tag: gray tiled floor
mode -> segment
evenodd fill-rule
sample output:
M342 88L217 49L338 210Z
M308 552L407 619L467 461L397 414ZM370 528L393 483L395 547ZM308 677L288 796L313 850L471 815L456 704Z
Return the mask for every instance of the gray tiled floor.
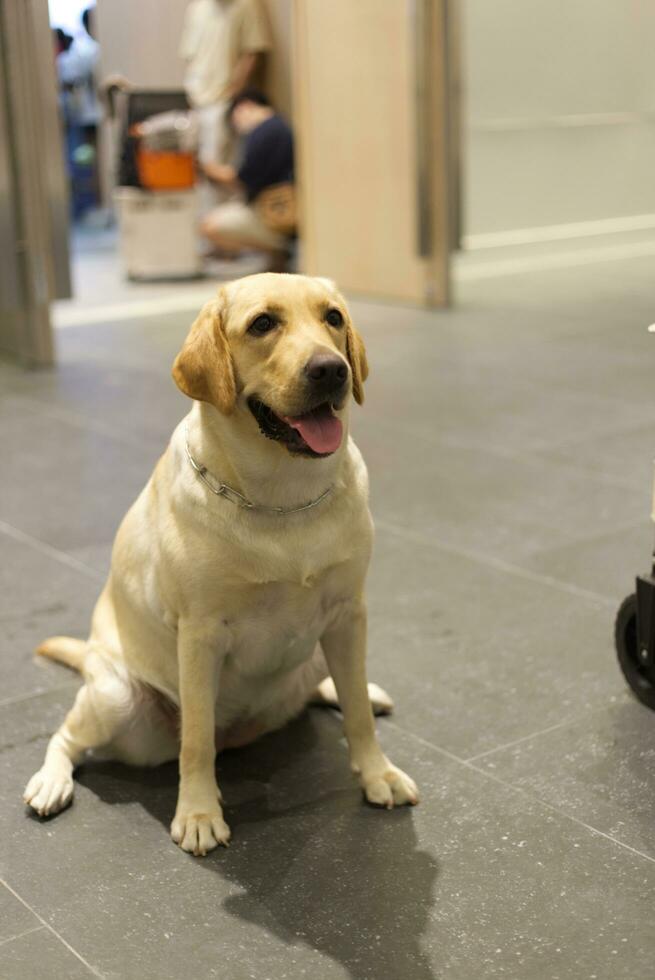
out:
M338 718L330 712L311 711L282 732L218 761L234 844L198 862L175 848L166 835L177 792L175 765L148 772L91 762L80 769L74 806L44 823L27 815L19 795L78 684L73 673L32 659L33 645L53 631L83 635L108 561L112 535L186 405L168 377L170 364L190 319L179 313L60 330L58 370L27 375L0 363L0 540L0 867L0 978L208 978L458 980L497 977L525 980L643 980L655 972L655 718L627 694L614 660L611 620L635 573L648 564L655 341L644 332L654 313L652 259L631 260L465 282L456 309L447 315L354 301L353 311L367 342L372 368L366 405L356 412L355 433L370 466L378 539L370 578L371 676L392 690L397 714L378 723L384 745L421 783L422 803L415 811L381 813L365 807L348 772Z

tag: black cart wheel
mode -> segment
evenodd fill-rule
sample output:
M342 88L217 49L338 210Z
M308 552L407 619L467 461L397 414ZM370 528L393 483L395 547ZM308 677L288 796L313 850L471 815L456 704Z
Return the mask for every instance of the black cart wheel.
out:
M635 594L630 594L623 602L618 611L615 624L615 642L619 664L627 682L635 695L644 704L655 711L655 687L639 654L637 638L637 600Z

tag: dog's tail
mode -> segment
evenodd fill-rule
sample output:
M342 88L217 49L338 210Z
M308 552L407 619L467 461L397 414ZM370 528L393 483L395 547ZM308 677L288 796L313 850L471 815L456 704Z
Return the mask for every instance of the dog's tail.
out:
M37 649L35 653L56 661L82 674L88 646L86 641L64 636L55 636L45 640Z

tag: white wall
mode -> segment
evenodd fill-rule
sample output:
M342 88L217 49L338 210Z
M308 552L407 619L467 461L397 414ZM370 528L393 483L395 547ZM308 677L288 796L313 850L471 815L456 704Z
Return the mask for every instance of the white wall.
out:
M651 0L465 0L464 18L465 150L465 235L504 230L655 213L655 3Z
M148 88L181 88L184 75L184 65L178 55L179 43L187 0L97 0L97 32L100 45L100 78L116 73L122 74L136 86Z

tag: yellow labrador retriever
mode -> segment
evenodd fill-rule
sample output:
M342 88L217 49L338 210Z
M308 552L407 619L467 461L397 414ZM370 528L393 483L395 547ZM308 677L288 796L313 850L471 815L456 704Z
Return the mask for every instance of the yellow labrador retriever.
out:
M376 739L372 709L391 710L386 693L366 682L366 615L364 585L373 537L365 463L347 431L350 395L361 404L367 367L363 343L351 322L344 300L330 281L294 275L261 274L227 285L202 309L173 365L173 380L194 403L116 535L109 578L97 603L88 642L55 636L43 644L39 652L82 671L85 681L66 720L49 742L43 766L28 783L23 799L41 816L56 813L73 797L73 770L89 749L137 765L156 765L179 756L180 784L171 837L185 850L200 855L229 840L215 773L215 751L243 744L281 726L315 699L341 706L351 760L369 802L385 807L418 802L416 784L385 757Z

